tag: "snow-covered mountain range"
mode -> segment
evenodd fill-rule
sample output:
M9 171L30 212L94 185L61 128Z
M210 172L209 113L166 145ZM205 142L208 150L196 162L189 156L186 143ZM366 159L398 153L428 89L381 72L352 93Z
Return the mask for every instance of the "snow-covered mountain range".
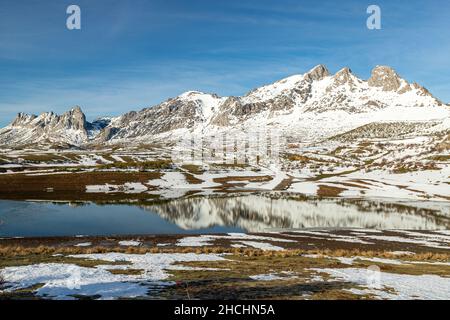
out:
M409 83L403 79L390 67L378 66L373 69L371 77L367 80L362 80L353 74L349 68L344 68L333 75L321 64L304 74L291 76L276 82L253 90L241 97L225 97L194 91L187 92L157 105L137 111L132 111L116 118L103 118L89 123L80 108L76 107L61 115L48 112L38 116L19 113L11 124L0 130L0 145L14 147L32 145L86 146L122 143L137 143L182 136L188 132L203 134L211 134L228 130L243 130L260 127L274 127L290 135L313 141L341 134L365 125L382 122L432 122L434 127L444 130L450 129L450 106L443 103L417 83Z

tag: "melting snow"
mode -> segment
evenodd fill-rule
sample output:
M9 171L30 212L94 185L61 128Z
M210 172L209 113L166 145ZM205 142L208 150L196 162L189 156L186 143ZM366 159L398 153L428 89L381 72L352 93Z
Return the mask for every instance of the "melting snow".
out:
M291 280L289 279L297 278L296 276L292 276L288 277L284 276L280 276L276 274L271 273L269 274L264 274L249 276L251 279L259 281L265 281L284 280Z
M261 236L254 235L241 233L229 233L226 235L205 235L190 237L185 237L179 240L176 245L179 246L207 246L212 245L214 240L222 239L237 242L238 245L244 245L265 250L282 250L283 248L269 244L270 243L256 242L257 241L262 241L285 242L297 242L293 240L281 238Z
M195 254L191 253L183 254L149 254L139 255L115 253L95 254L74 255L70 257L113 262L126 263L122 265L99 265L93 268L81 267L77 265L58 263L38 264L25 266L9 267L0 270L0 275L6 280L9 291L30 287L39 284L44 285L36 290L37 295L55 299L74 299L74 295L89 296L99 295L103 299L130 298L148 295L153 290L173 284L172 282L165 281L169 275L165 270L191 270L195 268L173 265L178 262L205 261L218 261L225 260L220 255L208 254ZM113 274L107 270L130 270L143 270L142 274L133 275L129 274Z
M282 247L276 246L269 243L252 241L240 241L240 243L244 244L244 245L259 249L266 251L280 251L285 249Z
M372 294L381 299L389 299L408 300L415 299L428 300L432 299L441 300L446 300L450 299L450 278L447 278L434 275L415 275L395 274L380 272L380 284L378 287L373 285L371 286L373 278L373 272L370 272L366 269L353 268L339 269L334 269L329 268L325 269L312 269L322 273L326 273L338 280L342 280L354 283L364 288L362 289L349 289L352 293L364 295L368 294ZM396 291L394 292L388 292L389 289Z
M90 246L93 244L90 242L85 242L83 243L79 243L74 245L74 246L79 247L85 247Z
M143 243L139 241L130 240L126 241L126 240L124 241L118 241L119 245L124 246L139 246Z

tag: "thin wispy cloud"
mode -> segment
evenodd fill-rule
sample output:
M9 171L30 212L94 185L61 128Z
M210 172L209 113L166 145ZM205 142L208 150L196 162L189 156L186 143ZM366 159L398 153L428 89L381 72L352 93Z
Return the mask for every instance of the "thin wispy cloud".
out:
M60 113L74 105L81 105L90 118L105 115L118 115L130 110L151 106L188 90L214 92L220 95L241 95L254 88L293 74L302 73L317 64L325 64L334 72L348 65L360 78L368 78L373 67L380 64L391 65L408 80L422 83L435 95L445 101L450 101L450 60L447 53L450 48L450 23L446 14L450 8L450 3L442 0L429 1L425 4L420 1L377 1L382 9L382 30L370 31L365 27L367 16L366 9L370 1L274 1L211 1L201 0L185 2L180 0L158 1L78 0L77 4L82 8L82 31L69 31L65 28L66 8L71 2L66 0L32 1L23 2L4 0L0 6L0 126L8 123L18 111L37 113L50 110Z

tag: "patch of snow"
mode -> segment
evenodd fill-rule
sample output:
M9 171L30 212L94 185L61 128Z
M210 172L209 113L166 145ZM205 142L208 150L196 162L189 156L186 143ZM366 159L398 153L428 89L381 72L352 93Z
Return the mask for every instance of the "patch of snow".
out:
M312 235L315 236L324 237L324 239L342 242L356 243L365 244L373 244L373 243L362 240L356 237L347 236L341 235L337 235L329 233L325 231L308 231L298 230L294 230L291 232L302 234Z
M381 299L410 300L418 299L421 300L446 300L450 299L450 278L442 277L435 275L414 275L396 274L380 272L380 287L371 286L369 282L373 277L373 273L365 269L354 268L336 269L327 268L325 269L311 269L321 273L326 273L331 276L336 280L342 280L350 282L362 287L364 289L350 289L353 294L371 294L376 296ZM391 292L392 289L396 292Z
M233 242L237 242L238 244L243 245L251 246L255 248L261 248L261 249L270 247L271 245L267 243L260 243L259 245L257 241L287 242L297 242L293 240L281 238L261 236L254 235L250 234L238 233L229 233L226 235L205 235L188 237L184 237L178 240L176 246L189 246L193 247L204 246L209 246L213 244L212 242L216 240L229 240ZM273 246L271 247L276 248L272 250L279 250L284 248Z
M276 246L269 243L252 241L241 241L239 242L247 246L248 246L265 251L280 251L285 249L282 247Z
M231 247L234 248L246 248L246 246L242 244L231 244Z
M178 240L176 244L176 246L189 247L200 247L213 245L210 243L212 240L211 236L203 235L202 236L184 237Z
M129 240L126 240L122 241L118 241L119 245L124 246L139 246L143 243L140 241Z
M122 192L131 194L132 193L140 193L144 192L148 190L148 188L144 185L142 183L130 182L131 183L126 183L122 185L114 185L110 184L98 185L90 185L86 186L86 192L89 193L111 193Z
M85 243L80 243L73 245L76 247L85 247L90 246L93 244L90 242L83 242Z
M440 242L429 241L421 239L416 239L404 237L396 236L387 236L375 235L371 235L369 236L362 236L365 238L383 241L387 241L404 243L408 243L415 244L427 247L442 249L450 249L450 246L439 243Z
M12 291L33 286L37 284L44 284L35 291L38 296L54 299L74 299L74 295L87 296L93 296L98 295L103 299L130 298L146 296L153 291L165 286L172 285L172 282L165 281L170 275L165 270L193 270L191 268L173 264L180 262L203 261L218 261L225 260L220 255L208 254L195 254L191 253L183 254L146 254L140 255L116 253L107 253L105 254L95 254L71 255L75 258L105 261L117 263L123 262L127 264L99 265L93 268L81 267L77 265L60 263L47 263L14 267L7 267L0 270L0 274L7 283L7 291ZM114 274L107 270L128 270L130 269L143 270L142 274L133 275L129 274Z
M393 251L391 252L388 253L398 256L407 255L413 255L416 253L409 251Z
M284 276L280 276L276 274L271 273L269 274L262 274L249 276L250 279L258 281L267 281L284 280L288 280L293 279L298 277L294 276L288 277Z

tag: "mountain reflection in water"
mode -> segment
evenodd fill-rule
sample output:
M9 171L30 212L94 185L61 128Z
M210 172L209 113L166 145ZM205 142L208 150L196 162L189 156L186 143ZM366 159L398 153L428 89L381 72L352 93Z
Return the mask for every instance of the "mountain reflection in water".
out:
M174 200L163 204L144 206L147 210L154 212L184 229L202 229L217 225L238 227L250 232L257 232L269 229L319 228L356 228L429 230L448 229L450 225L450 203L433 202L389 202L385 200L343 199L317 199L297 198L293 196L259 195L246 195L244 196L216 197L197 197Z
M234 195L207 197L194 196L167 201L157 201L152 200L103 203L81 202L52 202L10 201L0 200L0 237L31 236L112 235L127 234L172 234L242 232L260 232L272 229L331 228L363 228L384 229L435 230L450 229L450 202L404 202L391 200L333 199L308 198L286 193L269 193L265 194Z

